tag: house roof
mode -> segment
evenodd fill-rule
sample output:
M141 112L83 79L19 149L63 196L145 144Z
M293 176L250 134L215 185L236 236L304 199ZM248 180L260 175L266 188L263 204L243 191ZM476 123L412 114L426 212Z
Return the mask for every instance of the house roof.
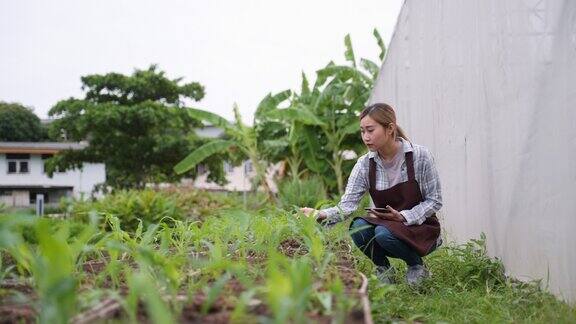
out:
M26 190L31 189L66 189L73 190L73 186L59 185L40 185L34 184L36 185L0 185L0 189L5 190L15 190L22 189Z
M0 153L22 153L45 154L53 154L66 149L79 150L84 148L88 146L87 142L19 142L0 142Z

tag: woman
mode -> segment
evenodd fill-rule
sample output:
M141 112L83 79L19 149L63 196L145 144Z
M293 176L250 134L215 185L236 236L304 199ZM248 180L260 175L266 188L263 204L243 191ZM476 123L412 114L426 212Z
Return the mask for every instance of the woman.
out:
M315 215L320 222L336 223L357 209L360 200L367 190L377 209L369 209L367 216L355 218L350 225L351 236L354 242L376 265L376 275L383 283L393 283L394 272L387 257L403 259L408 266L406 277L408 284L417 284L430 275L421 258L441 245L440 226L435 214L442 206L440 182L431 154L425 147L412 144L397 123L394 110L388 104L378 103L364 109L360 115L360 128L363 142L367 145L369 152L358 159L349 178L345 193L337 206L318 211L309 207L300 208L305 215Z

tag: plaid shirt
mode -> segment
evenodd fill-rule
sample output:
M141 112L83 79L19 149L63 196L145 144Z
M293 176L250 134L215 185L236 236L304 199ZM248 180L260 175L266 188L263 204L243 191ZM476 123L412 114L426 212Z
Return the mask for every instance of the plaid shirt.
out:
M411 209L399 211L407 221L403 224L410 225L419 225L423 223L425 219L438 211L442 206L441 188L438 173L434 164L433 158L429 150L422 146L414 144L402 139L403 148L404 152L408 152L413 151L415 176L418 183L424 200ZM335 223L341 221L347 216L356 210L361 199L369 189L369 159L374 158L376 162L376 190L384 190L390 187L382 162L377 152L370 151L358 159L350 175L345 192L337 206L321 210L327 215L328 223ZM406 162L404 159L401 169L401 182L408 181Z

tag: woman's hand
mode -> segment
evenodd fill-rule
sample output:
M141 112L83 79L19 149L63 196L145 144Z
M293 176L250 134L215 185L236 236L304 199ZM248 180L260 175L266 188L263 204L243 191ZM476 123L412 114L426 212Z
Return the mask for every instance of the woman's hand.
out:
M389 206L385 206L388 210L388 212L379 212L374 210L370 210L369 212L378 217L385 220L397 221L401 222L405 222L406 220L401 213Z
M313 208L305 207L301 207L300 210L305 216L312 217L316 217L317 222L318 221L321 221L325 219L326 217L326 215L324 213Z

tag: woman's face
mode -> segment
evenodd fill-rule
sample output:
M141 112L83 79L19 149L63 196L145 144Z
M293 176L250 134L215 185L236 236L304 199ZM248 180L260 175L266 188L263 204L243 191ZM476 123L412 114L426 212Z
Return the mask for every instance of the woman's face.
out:
M392 144L394 141L392 137L393 129L391 125L388 127L384 127L373 119L368 115L361 119L360 123L361 135L363 141L370 151L377 151L387 146Z

